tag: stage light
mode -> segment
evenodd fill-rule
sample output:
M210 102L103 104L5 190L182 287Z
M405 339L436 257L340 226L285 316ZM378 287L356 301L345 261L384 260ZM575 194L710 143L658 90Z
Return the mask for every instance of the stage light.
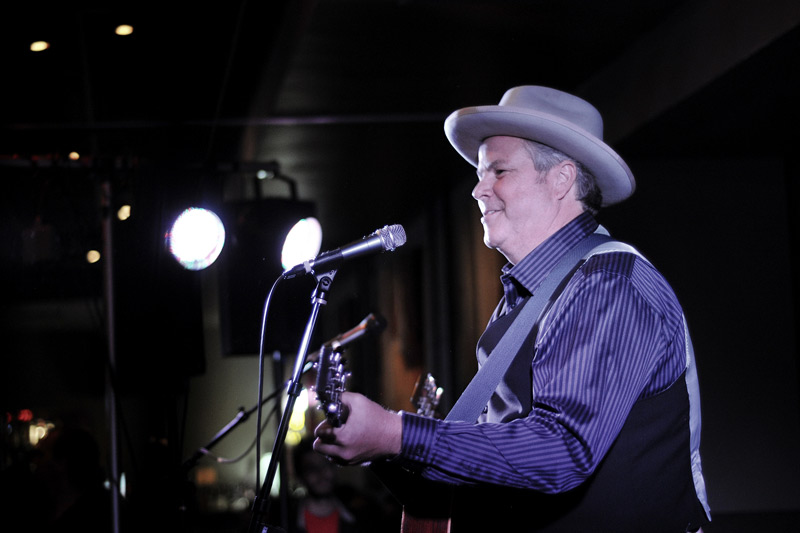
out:
M274 170L268 169L260 169L256 172L256 176L259 180L272 179L276 177L276 174Z
M321 226L316 218L311 217L307 218L303 218L294 225L287 235L281 253L281 264L284 269L290 268L318 255L321 247L322 239L322 230Z
M214 263L221 252L225 241L225 229L219 217L211 211L200 208L189 208L180 214L175 221L166 236L167 245L172 255L185 269L196 271L204 269Z
M261 327L265 300L269 288L285 269L282 264L293 260L287 254L296 253L299 258L291 266L314 257L319 250L321 238L305 232L317 225L315 207L311 202L280 198L265 198L226 203L223 210L227 234L225 251L220 257L220 307L223 355L254 355L259 352ZM305 279L296 281L276 294L263 344L265 352L279 351L288 353L296 351L310 308L310 292L300 297L307 288ZM307 248L302 252L290 252L296 249L298 240Z

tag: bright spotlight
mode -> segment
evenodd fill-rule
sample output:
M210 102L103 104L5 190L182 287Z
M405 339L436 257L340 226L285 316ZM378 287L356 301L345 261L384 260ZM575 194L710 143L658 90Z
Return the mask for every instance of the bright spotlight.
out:
M321 226L316 218L311 217L302 219L295 224L286 236L281 254L281 263L284 269L290 268L314 257L318 254L321 246L322 238L322 231Z
M217 259L223 247L225 240L225 229L219 217L214 213L208 210L200 208L189 208L181 213L177 218L166 236L167 246L174 257L185 269L197 271L208 267Z

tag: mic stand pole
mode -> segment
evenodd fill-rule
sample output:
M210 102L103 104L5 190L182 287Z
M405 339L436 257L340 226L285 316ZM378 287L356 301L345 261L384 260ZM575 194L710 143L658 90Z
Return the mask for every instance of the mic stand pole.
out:
M113 218L111 213L112 187L110 179L106 178L102 184L102 211L104 282L105 304L107 335L108 358L105 379L105 406L108 419L109 453L111 485L110 495L111 515L111 532L119 533L121 526L120 462L118 401L115 378L117 372L115 323L116 315L116 301L114 293L113 232Z
M337 271L333 270L319 275L315 274L317 285L312 294L311 300L312 308L296 358L292 377L287 386L287 402L281 418L274 443L269 465L264 482L261 486L254 500L252 508L253 512L249 529L249 533L282 533L282 529L267 525L266 520L269 508L269 496L271 487L273 483L295 402L302 389L301 380L306 357L321 306L327 304L327 294Z

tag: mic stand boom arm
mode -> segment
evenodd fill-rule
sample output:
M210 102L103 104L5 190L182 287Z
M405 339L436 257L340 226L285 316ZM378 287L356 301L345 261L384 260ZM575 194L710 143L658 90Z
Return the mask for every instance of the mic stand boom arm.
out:
M279 424L269 465L264 482L261 486L254 500L252 509L253 513L250 524L249 533L273 533L282 530L268 525L265 521L269 507L269 496L288 429L291 416L296 400L300 393L302 388L301 380L308 351L321 306L327 304L327 295L337 271L333 270L320 274L315 274L317 285L314 290L311 297L312 308L295 361L292 378L287 386L287 402Z
M259 403L248 410L241 406L233 419L229 422L204 446L196 450L192 456L184 461L182 468L187 471L194 467L198 461L206 455L212 448L237 427L247 421L252 414L257 410ZM262 405L275 397L276 393L272 393L260 402Z

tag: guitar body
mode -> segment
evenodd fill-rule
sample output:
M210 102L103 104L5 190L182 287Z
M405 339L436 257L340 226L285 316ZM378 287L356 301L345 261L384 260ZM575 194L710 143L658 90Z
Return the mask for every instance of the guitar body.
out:
M408 501L403 504L401 524L401 533L451 533L451 516L453 497L452 491L447 487L438 487L437 493L428 495L429 500L417 499L413 501Z
M453 500L453 488L445 484L432 482L394 466L384 465L378 473L385 485L403 505L401 524L401 533L451 533L451 516ZM443 392L430 373L425 376L421 376L415 387L411 402L417 409L417 414L429 417L438 417L438 405Z
M372 469L395 498L402 503L401 533L449 533L451 529L451 515L453 500L453 488L446 484L432 482L390 463L378 462L371 465Z
M419 516L413 510L404 505L401 523L401 533L450 533L451 523L449 517L445 517L439 518L427 516Z

